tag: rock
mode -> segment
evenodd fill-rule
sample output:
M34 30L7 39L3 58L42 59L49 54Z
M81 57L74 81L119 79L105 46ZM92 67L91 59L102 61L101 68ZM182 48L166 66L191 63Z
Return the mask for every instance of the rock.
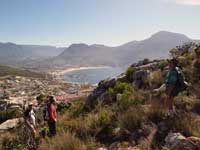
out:
M148 74L147 70L138 70L140 71L136 71L133 75L133 83L137 88L141 88L143 86L145 79L146 79Z
M103 80L100 82L99 83L97 88L95 89L94 90L88 97L86 101L85 108L89 110L93 107L93 105L99 97L99 100L103 100L102 101L106 99L106 95L105 93L108 88L113 87L115 86L116 82L117 79L113 78L112 79L108 78L109 79Z
M166 146L169 150L199 150L200 148L200 138L196 137L189 137L187 138L182 135L183 134L177 133L169 133L167 137L165 138Z
M100 147L102 148L97 149L100 150L109 150L106 148Z
M185 140L186 138L182 135L179 133L169 133L167 137L165 138L166 146L170 148L170 147L174 147L179 144L181 140Z
M113 129L112 134L113 137L118 136L120 134L121 128L118 127L118 128Z
M157 133L157 127L154 123L150 123L148 124L144 124L141 129L139 129L133 132L132 135L131 135L129 140L131 141L129 142L133 141L132 147L133 146L135 146L136 145L140 147L140 146L145 145L147 148L147 145L149 149L151 149L151 145L150 145L152 142L156 133ZM135 140L135 144L134 142Z
M120 146L120 143L119 142L115 142L113 143L109 146L108 150L118 150Z
M17 127L20 122L23 121L23 118L14 118L16 119L11 119L6 121L1 124L0 125L0 131L5 130L13 129L13 128Z
M104 89L106 89L110 87L114 87L116 83L116 79L114 78L109 78L105 80L101 80L103 81L99 82L98 87Z

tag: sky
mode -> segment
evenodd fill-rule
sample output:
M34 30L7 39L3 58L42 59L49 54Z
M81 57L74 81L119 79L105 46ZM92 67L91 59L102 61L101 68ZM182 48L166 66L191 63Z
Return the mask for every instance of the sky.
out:
M149 37L156 32L164 30L173 32L182 33L194 39L200 39L200 0L0 0L0 42L11 42L19 44L53 45L58 46L68 46L73 43L102 44L110 46L116 46L135 40L141 40Z

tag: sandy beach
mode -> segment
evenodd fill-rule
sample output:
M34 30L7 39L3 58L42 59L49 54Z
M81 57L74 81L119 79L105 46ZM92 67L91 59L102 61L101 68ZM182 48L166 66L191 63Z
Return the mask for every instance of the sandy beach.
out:
M74 71L83 70L92 69L105 68L109 68L109 66L99 66L95 67L93 66L89 66L87 67L77 67L65 69L52 71L50 72L49 73L53 75L60 76L61 76L67 73Z

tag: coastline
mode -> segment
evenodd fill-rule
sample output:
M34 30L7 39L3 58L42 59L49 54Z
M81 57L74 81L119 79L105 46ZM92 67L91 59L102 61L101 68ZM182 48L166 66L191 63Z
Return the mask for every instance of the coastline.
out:
M88 66L86 67L76 67L64 69L60 70L62 69L58 70L57 70L49 72L51 74L57 76L61 76L65 74L70 72L82 70L93 69L108 68L110 67L108 66L95 66L97 67L93 66Z

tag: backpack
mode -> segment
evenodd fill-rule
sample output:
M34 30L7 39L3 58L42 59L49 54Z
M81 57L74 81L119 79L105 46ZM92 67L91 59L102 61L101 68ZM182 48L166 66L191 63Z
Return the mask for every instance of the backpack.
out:
M48 121L50 118L49 105L47 104L44 109L43 112L43 117L45 121Z
M29 118L30 117L29 114L30 110L28 109L27 108L24 112L24 116L25 118Z
M181 69L177 67L176 68L177 76L176 89L178 93L183 91L186 90L187 86L185 82L185 78L183 73Z

